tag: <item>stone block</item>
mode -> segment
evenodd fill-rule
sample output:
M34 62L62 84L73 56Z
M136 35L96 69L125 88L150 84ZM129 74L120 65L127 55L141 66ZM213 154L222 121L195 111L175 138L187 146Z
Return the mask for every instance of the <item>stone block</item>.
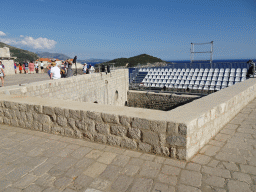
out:
M186 160L186 148L178 148L177 151L177 158L181 160Z
M149 130L150 128L150 121L145 119L135 118L133 118L131 124L133 128L136 128Z
M121 138L116 136L108 135L107 138L107 143L110 145L116 146L120 146L122 138L121 140Z
M88 111L83 113L85 113L85 115L84 116L96 121L97 122L102 122L102 118L100 113L96 112Z
M145 144L146 143L150 144L154 146L159 146L159 137L157 133L150 131L143 131L142 134L142 140Z
M122 139L121 143L121 147L127 148L130 149L136 149L137 147L137 143L131 139L125 138L123 139Z
M184 124L179 124L178 127L178 133L181 135L187 135L187 126Z
M56 115L65 116L65 112L64 109L57 107L55 107L54 110Z
M78 120L80 119L80 111L78 110L69 110L69 118L72 118Z
M12 117L11 113L10 115L10 110L5 108L4 107L3 112L5 117L9 119L13 118Z
M39 118L35 120L39 121L41 124L50 124L51 122L51 118L49 116L42 114L38 114L37 118L38 117Z
M161 133L166 133L166 131L167 123L163 121L150 121L150 130L154 132Z
M104 122L108 123L119 124L119 119L117 115L111 114L102 113L102 118Z
M106 135L108 135L110 131L109 128L110 126L108 124L100 123L97 122L96 125L96 131L99 133Z
M168 141L166 142L172 146L186 146L186 138L182 136L178 136L174 135L172 136L168 136L166 140Z
M27 104L27 111L33 113L34 111L34 105Z
M34 121L32 127L33 125L33 129L37 130L42 131L42 124L37 121Z
M15 118L16 119L11 119L10 121L12 126L19 126L17 119Z
M52 116L55 115L54 108L53 107L45 106L43 108L43 112L44 114Z
M128 128L128 137L132 138L133 139L140 140L141 138L141 131L137 128Z
M68 124L71 128L75 129L76 127L75 123L76 125L76 123L74 119L72 118L68 118Z
M126 116L119 116L119 120L122 125L126 127L130 127L131 125L131 118Z
M27 110L26 104L19 103L18 106L19 111L21 111L26 112Z
M126 131L125 127L118 125L111 125L110 129L111 127L111 134L112 134L123 137L126 136L127 132L127 129Z
M107 139L105 135L99 134L95 134L94 137L94 141L102 143L105 143L103 144L107 143Z
M68 136L73 137L74 135L74 130L69 128L64 128L65 135Z
M51 132L51 126L48 124L43 124L42 127L42 131L49 133Z
M147 153L151 152L152 148L152 146L146 143L144 143L140 142L138 146L138 149L145 152L149 152Z
M178 132L178 124L177 123L169 122L167 124L167 134L177 134Z
M59 134L64 135L65 134L64 129L60 127L55 126L53 127L52 128L52 133L55 134Z
M75 124L78 129L86 131L87 130L87 126L84 122L83 120L75 120Z

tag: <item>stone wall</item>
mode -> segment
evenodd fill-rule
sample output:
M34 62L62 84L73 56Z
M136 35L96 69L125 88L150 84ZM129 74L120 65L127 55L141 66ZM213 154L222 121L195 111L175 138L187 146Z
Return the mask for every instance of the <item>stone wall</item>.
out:
M104 73L96 73L84 75L80 75L75 77L65 78L57 80L52 80L37 82L32 83L21 86L13 86L4 88L0 90L0 93L15 95L28 96L34 96L46 98L55 98L63 100L70 100L84 102L96 102L100 104L113 105L124 106L127 100L128 82L128 69L121 69L119 70L115 70L108 74Z
M201 97L194 95L181 95L166 93L158 93L143 91L133 91L129 90L127 94L128 102L128 106L131 107L135 107L153 109L167 111L179 106L185 104Z
M70 100L67 102L53 97L45 99L37 97L21 95L10 95L14 88L4 89L5 94L0 95L0 124L2 123L55 134L60 134L65 136L78 138L120 147L135 150L167 156L174 158L189 160L213 137L220 131L223 126L227 123L245 106L256 97L256 79L250 79L237 84L174 109L170 111L163 111L121 106L117 106L74 101Z

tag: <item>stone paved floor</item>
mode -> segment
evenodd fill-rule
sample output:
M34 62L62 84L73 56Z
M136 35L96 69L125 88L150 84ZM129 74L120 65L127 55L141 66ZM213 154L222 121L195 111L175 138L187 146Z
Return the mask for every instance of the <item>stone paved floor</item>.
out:
M131 192L172 192L176 191L185 192L207 192L214 191L223 192L227 191L231 192L256 191L256 99L244 109L228 124L223 128L217 136L213 139L189 162L180 161L123 149L76 139L69 138L60 136L3 125L0 125L0 191L49 192L61 191L68 192L78 191L85 192L120 192L124 191Z
M28 83L39 81L49 80L50 79L47 73L41 73L37 74L21 74L11 75L7 75L4 79L4 86L16 85ZM0 84L1 86L1 82Z

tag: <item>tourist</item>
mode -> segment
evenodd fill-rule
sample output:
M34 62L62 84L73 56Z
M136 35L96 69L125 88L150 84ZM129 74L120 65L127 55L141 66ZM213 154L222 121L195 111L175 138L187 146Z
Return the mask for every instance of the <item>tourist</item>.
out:
M72 77L73 76L72 63L70 60L67 60L68 65L67 72L67 76L65 77L69 78L67 77Z
M38 72L38 63L36 61L35 66L35 70L37 74Z
M83 73L86 74L87 72L87 64L85 62L83 68Z
M26 60L24 64L25 68L25 74L28 74L28 70L30 68L28 67L29 65L27 61Z
M14 61L14 65L15 75L17 72L16 70L17 66L17 65Z
M40 65L41 71L41 73L44 73L44 64L42 60Z
M22 64L19 64L19 69L21 75L22 73Z
M50 72L50 79L60 79L61 78L61 74L60 69L61 68L57 67L55 62L52 62Z
M4 79L5 75L3 67L2 61L0 61L0 77L2 84L2 88L4 85Z
M30 74L33 73L34 73L35 66L33 62L34 61L30 61L29 66L29 70Z
M50 72L52 65L50 64L46 67L48 70L47 74L49 75L50 78Z

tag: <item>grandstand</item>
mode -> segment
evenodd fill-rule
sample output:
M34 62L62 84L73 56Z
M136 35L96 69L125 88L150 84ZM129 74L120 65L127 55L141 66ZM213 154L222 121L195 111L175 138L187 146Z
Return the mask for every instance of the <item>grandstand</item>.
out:
M145 77L143 79L140 84L140 87L145 87L153 89L156 88L163 88L164 86L168 89L186 90L207 91L217 91L233 85L246 80L247 69L245 68L214 68L186 68L188 69L182 68L141 68L137 71L140 73L143 73Z

